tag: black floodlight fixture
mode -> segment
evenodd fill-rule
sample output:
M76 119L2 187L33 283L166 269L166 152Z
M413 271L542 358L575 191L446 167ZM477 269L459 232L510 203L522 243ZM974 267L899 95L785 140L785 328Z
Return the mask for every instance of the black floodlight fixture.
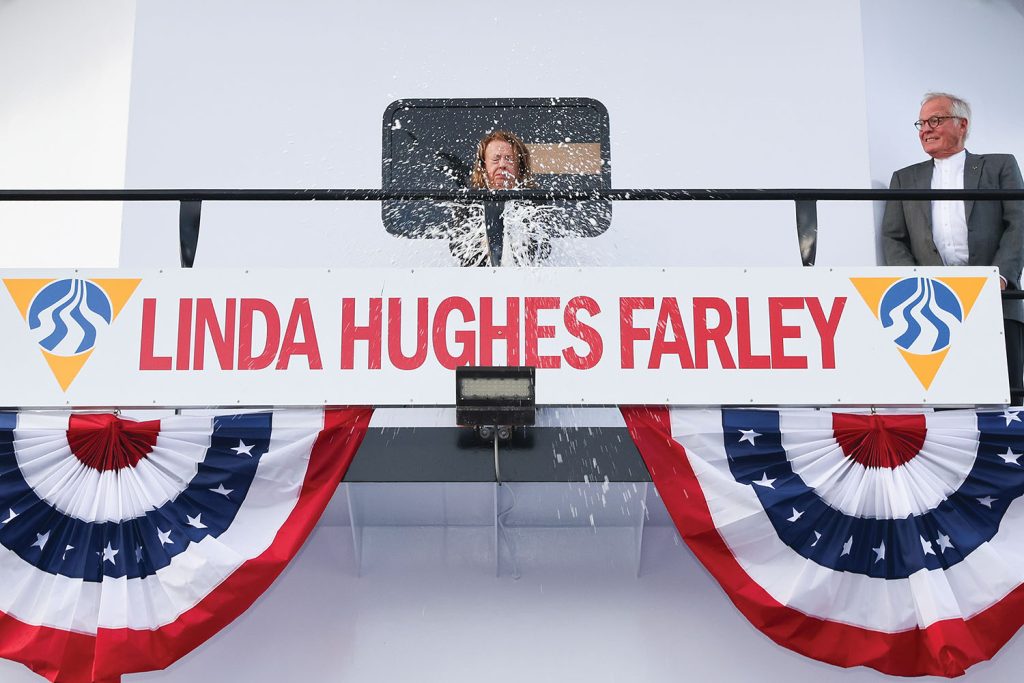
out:
M505 428L534 425L536 414L535 367L482 367L464 366L456 368L456 422L461 426Z

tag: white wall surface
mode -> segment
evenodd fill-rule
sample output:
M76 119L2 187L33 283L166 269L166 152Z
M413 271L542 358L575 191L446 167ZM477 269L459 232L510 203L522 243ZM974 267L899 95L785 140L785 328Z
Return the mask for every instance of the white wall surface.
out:
M98 0L85 3L74 0L0 0L0 189L119 188L123 186L131 52L134 23L134 0ZM0 267L47 266L117 266L120 240L121 206L117 203L0 203Z
M971 103L973 118L967 148L976 153L1011 153L1024 160L1024 129L1021 125L1024 105L1024 0L904 0L897 2L862 0L865 74L872 180L887 188L893 170L927 159L912 124L918 117L922 95L930 91L953 92Z
M126 179L131 187L380 187L381 114L397 98L582 96L600 99L611 114L612 182L615 187L861 187L869 182L859 4L841 0L606 3L524 0L509 8L465 0L441 4L404 1L354 7L342 3L245 1L139 2ZM601 238L563 242L551 264L799 264L792 202L616 204L611 229ZM443 241L400 240L384 233L377 203L344 206L207 203L196 265L232 264L403 265L454 264ZM176 206L135 206L126 209L122 265L173 265L176 261ZM870 206L823 207L819 263L861 264L874 262ZM843 102L848 123L838 138L832 121L836 102Z

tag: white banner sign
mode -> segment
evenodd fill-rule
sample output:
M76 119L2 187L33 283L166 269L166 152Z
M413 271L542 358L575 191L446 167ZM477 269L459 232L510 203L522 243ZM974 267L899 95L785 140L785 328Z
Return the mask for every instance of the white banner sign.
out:
M428 269L314 269L1 272L6 292L0 295L0 407L76 406L447 405L454 404L454 368L461 365L527 365L537 367L537 401L542 404L802 404L997 404L1009 401L997 275L992 268L665 268L585 268L489 269L432 268Z

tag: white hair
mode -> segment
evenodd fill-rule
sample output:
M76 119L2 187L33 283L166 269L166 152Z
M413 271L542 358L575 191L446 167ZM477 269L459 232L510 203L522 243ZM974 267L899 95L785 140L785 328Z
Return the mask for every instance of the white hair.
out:
M950 110L950 114L963 120L967 121L968 126L964 137L965 141L969 135L970 130L971 110L969 103L965 100L955 95L944 92L929 92L924 95L921 104L922 106L932 100L942 98L948 99L951 103Z

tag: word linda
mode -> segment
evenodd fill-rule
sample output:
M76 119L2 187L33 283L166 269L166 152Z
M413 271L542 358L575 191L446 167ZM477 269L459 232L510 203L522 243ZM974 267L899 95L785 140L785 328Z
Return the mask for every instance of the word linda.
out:
M804 369L814 365L823 369L836 368L835 338L847 298L838 296L825 305L818 297L769 297L755 302L762 308L754 315L749 297L621 297L604 307L593 297L581 295L572 297L394 297L342 298L333 325L326 325L323 311L314 314L308 298L297 298L283 306L261 298L178 299L174 345L168 344L168 330L158 330L158 300L143 299L139 370L159 371L287 369L292 362L300 362L311 370L324 370L322 328L340 336L326 347L338 370L378 370L384 368L409 371L431 364L450 369L465 365L526 365L546 369L566 367L587 371L611 360L623 369ZM799 345L806 353L794 353L787 345ZM614 360L606 359L610 348L618 351Z

